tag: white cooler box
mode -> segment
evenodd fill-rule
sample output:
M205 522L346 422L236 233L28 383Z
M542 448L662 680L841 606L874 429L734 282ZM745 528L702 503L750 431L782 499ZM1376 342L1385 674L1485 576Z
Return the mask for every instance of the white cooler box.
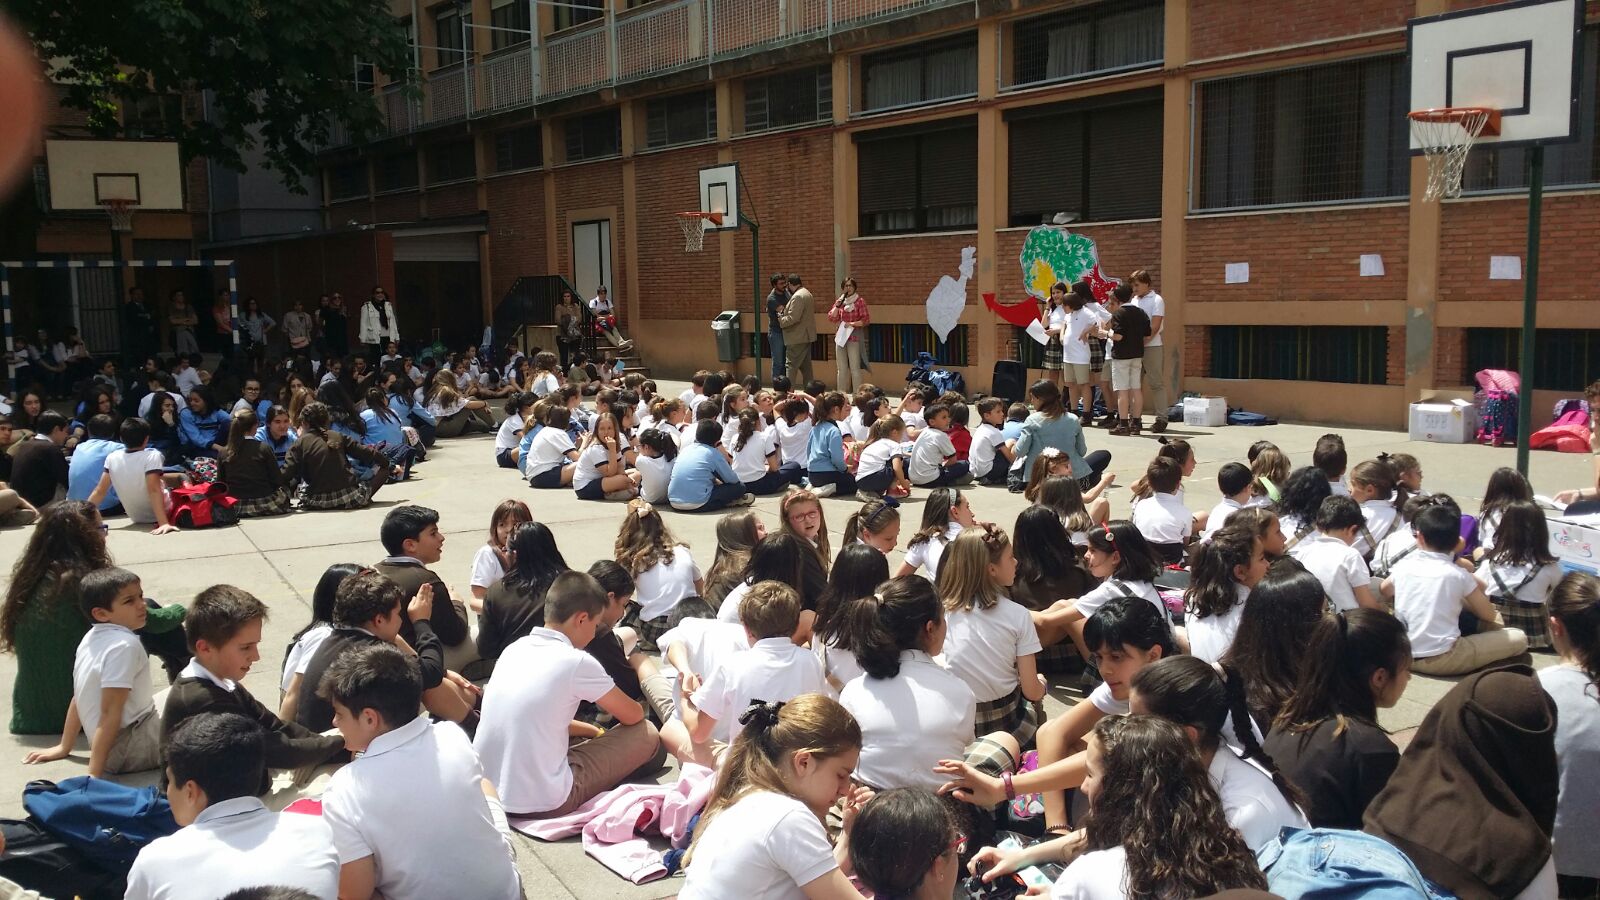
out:
M1210 427L1220 427L1227 424L1227 403L1224 397L1188 397L1183 399L1183 424L1188 425Z
M1475 438L1479 423L1476 407L1470 402L1460 399L1446 403L1412 403L1409 407L1409 439L1422 441L1459 444L1472 442Z

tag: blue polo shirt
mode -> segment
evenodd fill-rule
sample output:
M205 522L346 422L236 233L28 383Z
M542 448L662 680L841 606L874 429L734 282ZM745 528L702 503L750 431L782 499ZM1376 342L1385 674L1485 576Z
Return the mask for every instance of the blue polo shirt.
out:
M106 458L116 450L123 449L123 445L115 440L91 438L78 444L75 448L69 461L68 500L87 500L99 482ZM120 504L114 485L98 507L102 511L112 509Z
M668 499L672 505L693 508L701 506L710 500L715 483L739 483L740 479L719 449L695 441L684 447L676 458L668 486Z

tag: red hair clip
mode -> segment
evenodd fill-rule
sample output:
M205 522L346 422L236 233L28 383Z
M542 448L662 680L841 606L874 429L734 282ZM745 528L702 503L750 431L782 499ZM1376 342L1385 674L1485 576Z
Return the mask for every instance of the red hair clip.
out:
M1108 522L1101 522L1107 540L1114 543L1115 538L1114 534L1110 528Z

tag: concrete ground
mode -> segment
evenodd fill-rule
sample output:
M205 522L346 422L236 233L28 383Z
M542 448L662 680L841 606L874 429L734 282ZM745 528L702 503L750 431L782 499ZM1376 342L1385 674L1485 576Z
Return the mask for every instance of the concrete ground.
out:
M298 513L280 518L249 520L237 527L155 537L121 519L110 519L109 547L118 563L141 574L147 594L163 602L185 602L212 583L228 582L255 592L273 611L264 633L262 658L245 684L269 706L277 699L277 679L289 638L308 621L311 591L326 566L340 562L371 564L385 555L376 535L387 508L408 502L439 509L447 539L439 570L454 590L466 593L472 555L485 541L491 510L505 497L526 499L538 519L552 526L567 562L578 569L610 554L620 516L620 505L577 501L571 491L535 491L493 464L490 436L442 441L410 482L385 487L373 507L362 511ZM1475 510L1491 470L1515 463L1513 450L1421 443L1394 432L1342 429L1352 464L1389 450L1413 453L1423 462L1427 489L1454 495L1465 509ZM635 887L586 857L577 841L542 843L519 837L519 863L530 898L661 898L675 895L679 883L672 879ZM1196 511L1208 509L1219 500L1214 475L1223 463L1243 459L1249 444L1266 438L1283 448L1296 466L1308 464L1313 444L1329 426L1284 424L1259 428L1203 428L1176 426L1169 433L1192 441L1199 463L1187 486L1188 503ZM0 799L0 816L21 816L21 787L32 778L60 779L83 773L87 758L86 743L68 760L32 768L19 764L27 750L51 745L55 738L0 735ZM1089 431L1090 448L1111 450L1118 484L1110 493L1114 516L1127 514L1127 485L1137 478L1157 448L1153 437L1112 437L1098 429ZM1589 457L1542 452L1533 455L1533 482L1541 494L1591 483ZM1383 711L1381 721L1403 741L1451 682L1417 676L1397 708ZM702 566L708 566L715 547L715 516L666 512L672 529L691 545ZM971 500L978 518L1009 526L1026 501L1000 488L981 488ZM26 529L0 532L0 559L8 572L31 533ZM835 547L854 500L829 499L824 506ZM773 530L778 526L776 497L755 504ZM1075 693L1057 688L1046 705L1056 711L1078 699ZM15 677L15 656L0 654L0 684ZM921 502L913 499L902 512L909 524L919 520ZM0 721L10 721L10 692L0 690ZM296 794L287 788L272 798L279 806ZM684 385L662 382L662 390L677 393ZM325 775L306 790L317 793ZM1537 656L1537 664L1548 665L1551 657ZM164 678L154 666L159 689Z

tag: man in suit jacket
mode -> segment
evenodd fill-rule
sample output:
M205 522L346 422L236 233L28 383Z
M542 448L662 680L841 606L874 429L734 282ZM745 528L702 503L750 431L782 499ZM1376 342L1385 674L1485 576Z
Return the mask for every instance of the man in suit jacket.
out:
M800 388L813 379L812 358L812 345L816 337L816 330L814 317L815 305L812 295L802 284L801 275L791 273L787 279L790 289L790 296L780 319L786 351L791 371L795 373L795 385Z

